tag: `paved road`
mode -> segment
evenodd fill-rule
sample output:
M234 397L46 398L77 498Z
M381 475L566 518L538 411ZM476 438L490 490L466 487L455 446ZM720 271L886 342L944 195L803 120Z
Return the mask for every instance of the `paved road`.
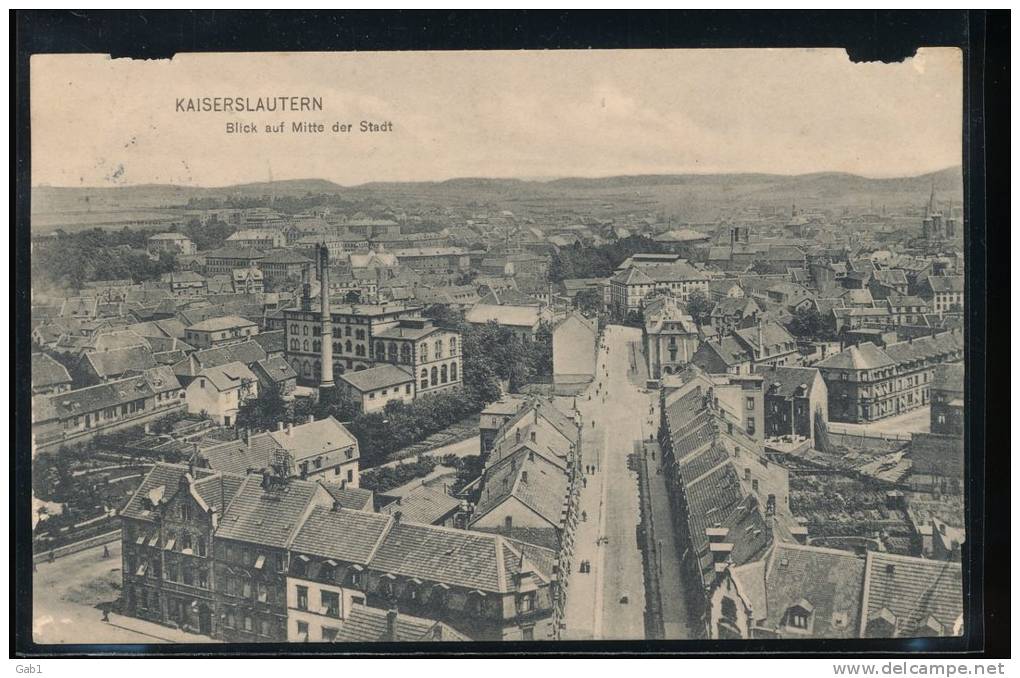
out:
M830 431L846 433L857 435L872 435L888 434L907 435L911 433L922 433L930 431L930 406L925 406L877 421L864 424L857 424L837 422L829 422L828 427Z
M645 639L642 556L637 541L637 527L640 521L639 491L636 472L628 469L628 458L643 435L642 426L648 417L652 395L640 392L643 382L643 362L640 352L640 329L611 326L604 333L609 352L600 351L596 378L589 391L577 398L584 428L582 436L582 465L593 464L598 468L581 491L581 507L587 514L587 521L579 524L575 541L576 553L568 583L564 638L625 639ZM579 573L579 563L585 559L591 562L591 573ZM609 540L597 546L599 537Z

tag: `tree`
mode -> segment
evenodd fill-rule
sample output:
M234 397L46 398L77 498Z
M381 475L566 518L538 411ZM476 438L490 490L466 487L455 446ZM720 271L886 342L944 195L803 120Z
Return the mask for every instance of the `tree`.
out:
M764 260L757 260L749 267L750 272L760 275L765 275L771 273L771 268L768 262Z
M791 333L798 337L809 338L819 337L824 331L821 314L813 307L809 306L796 309L793 313L793 317L789 325L789 329Z
M245 428L257 431L271 430L276 427L277 422L291 420L289 408L278 385L274 383L261 388L257 397L246 400L239 407L236 419L237 429Z
M625 319L625 324L636 327L642 327L644 324L643 314L641 310L632 310L627 313Z
M574 303L575 307L585 314L590 316L602 311L603 305L603 295L600 289L591 288L582 290L575 296Z
M698 324L702 325L706 323L711 313L713 306L707 295L701 290L694 290L689 294L686 306L687 311Z

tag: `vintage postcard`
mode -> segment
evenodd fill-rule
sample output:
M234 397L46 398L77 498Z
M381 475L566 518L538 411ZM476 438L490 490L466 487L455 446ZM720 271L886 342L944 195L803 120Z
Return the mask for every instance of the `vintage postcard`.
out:
M376 641L407 642L943 638L967 634L964 412L967 205L963 193L963 56L957 48L924 48L900 63L853 62L842 49L758 49L178 54L171 59L116 59L100 54L34 55L30 61L33 639L41 645L277 642L331 644L338 652Z

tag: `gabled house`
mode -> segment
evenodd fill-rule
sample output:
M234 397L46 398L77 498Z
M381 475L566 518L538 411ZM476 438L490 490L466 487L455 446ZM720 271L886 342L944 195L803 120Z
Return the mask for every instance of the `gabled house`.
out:
M232 362L223 365L202 369L185 390L188 413L207 415L221 425L229 427L235 423L239 407L247 400L258 396L258 378L244 363Z

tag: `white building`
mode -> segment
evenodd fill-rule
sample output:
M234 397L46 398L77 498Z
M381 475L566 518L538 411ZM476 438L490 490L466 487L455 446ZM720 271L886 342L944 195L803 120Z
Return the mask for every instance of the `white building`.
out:
M234 425L239 407L247 399L258 397L258 379L247 366L239 362L232 362L225 365L203 369L185 390L185 399L189 413L198 414L203 413L208 415L221 425L228 426Z

